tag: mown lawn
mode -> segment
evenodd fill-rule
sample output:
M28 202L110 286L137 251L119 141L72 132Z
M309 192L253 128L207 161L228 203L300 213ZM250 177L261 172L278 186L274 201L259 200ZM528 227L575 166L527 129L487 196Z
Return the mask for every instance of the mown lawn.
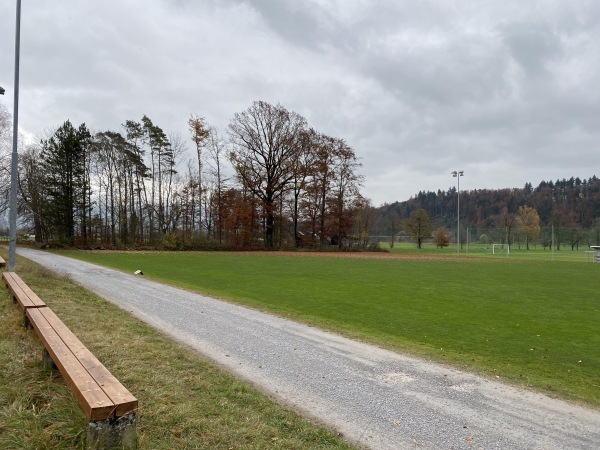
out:
M534 261L545 261L584 262L593 263L595 256L595 252L591 251L589 247L583 244L573 250L568 246L563 245L560 250L555 249L553 252L551 248L545 248L541 245L531 245L528 250L524 244L520 246L516 244L511 246L508 256L506 249L501 247L497 246L493 254L492 244L483 244L475 242L462 245L460 251L460 258L474 258L508 259L515 260L523 259ZM457 251L456 246L452 244L445 248L441 249L437 248L434 243L428 242L424 243L421 250L416 250L416 244L409 242L396 242L391 249L388 242L380 242L379 247L393 253L426 254L448 257L457 256Z
M600 264L501 258L464 258L372 259L294 254L262 253L66 252L62 254L117 268L129 273L141 268L146 277L244 304L335 331L389 348L422 356L518 384L533 387L552 395L600 406L600 284L598 280Z

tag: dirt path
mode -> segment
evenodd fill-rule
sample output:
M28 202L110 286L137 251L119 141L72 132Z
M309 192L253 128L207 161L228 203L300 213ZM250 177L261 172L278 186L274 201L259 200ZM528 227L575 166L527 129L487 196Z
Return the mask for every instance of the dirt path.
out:
M353 444L380 449L598 449L600 444L600 413L455 370L360 343L310 327L94 265L39 251L19 249L20 254L59 273L68 273L73 280L193 348L238 376L249 381L271 396L338 430Z

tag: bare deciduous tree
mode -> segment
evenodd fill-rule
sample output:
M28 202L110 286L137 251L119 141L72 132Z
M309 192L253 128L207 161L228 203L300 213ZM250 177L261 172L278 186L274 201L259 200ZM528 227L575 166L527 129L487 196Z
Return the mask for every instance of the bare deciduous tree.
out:
M417 243L417 248L421 249L423 241L431 237L432 227L429 217L423 208L419 208L411 214L410 218L403 223L403 227L407 233L409 233Z
M305 119L296 113L289 111L280 105L274 106L264 101L256 101L245 112L235 114L229 126L229 135L233 149L230 154L230 159L242 184L260 200L264 208L265 222L265 243L268 248L274 247L274 231L276 202L283 194L294 173L293 168L298 150L297 143L297 135L306 125Z

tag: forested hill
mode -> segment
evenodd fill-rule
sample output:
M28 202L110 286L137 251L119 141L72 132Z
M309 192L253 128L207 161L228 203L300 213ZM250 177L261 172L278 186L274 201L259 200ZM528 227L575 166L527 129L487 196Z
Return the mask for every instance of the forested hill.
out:
M536 209L540 219L540 226L581 227L590 227L596 225L600 216L600 179L594 176L587 180L573 178L554 181L543 181L535 188L529 182L522 188L492 190L486 189L460 192L460 215L461 225L482 228L490 228L503 227L507 214L513 215L517 213L520 206L528 206ZM419 192L417 196L406 201L383 205L379 209L378 234L388 234L390 225L407 219L414 210L422 207L427 213L435 227L444 226L451 228L456 227L457 203L456 187L447 191L427 192Z

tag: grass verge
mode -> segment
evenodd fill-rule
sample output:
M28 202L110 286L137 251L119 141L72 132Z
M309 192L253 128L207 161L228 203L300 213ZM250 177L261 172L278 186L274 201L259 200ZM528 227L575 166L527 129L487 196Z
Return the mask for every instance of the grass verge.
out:
M276 404L248 385L235 379L190 351L121 310L69 281L68 277L58 277L26 260L18 258L18 272L29 286L52 308L80 339L139 400L138 431L140 449L327 449L350 449L335 434ZM12 304L8 290L2 289L0 293L0 436L0 449L69 449L84 448L86 420L75 399L58 372L44 371L41 361L42 347L34 333L23 328L21 308Z

